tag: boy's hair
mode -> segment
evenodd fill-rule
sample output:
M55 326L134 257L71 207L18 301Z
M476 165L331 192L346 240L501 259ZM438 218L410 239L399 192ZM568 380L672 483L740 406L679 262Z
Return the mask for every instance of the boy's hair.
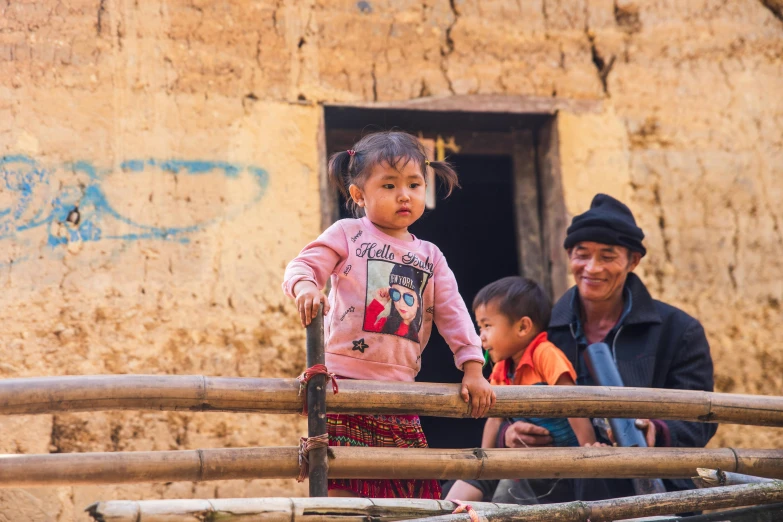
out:
M350 185L354 184L362 188L372 168L376 165L385 163L397 169L403 168L408 162L413 161L420 167L422 175L426 177L426 152L422 144L416 137L402 131L386 131L369 134L358 141L350 151L342 151L334 154L330 157L328 165L328 176L331 182L346 199L346 207L358 218L364 213L353 201L349 192ZM454 187L459 187L457 174L448 162L430 161L429 165L446 186L448 198Z
M492 302L496 303L500 312L504 315L513 323L524 317L529 317L538 332L545 331L549 324L552 308L550 299L542 287L536 281L518 276L511 276L503 278L483 287L475 297L472 305L474 313L479 306L485 306Z

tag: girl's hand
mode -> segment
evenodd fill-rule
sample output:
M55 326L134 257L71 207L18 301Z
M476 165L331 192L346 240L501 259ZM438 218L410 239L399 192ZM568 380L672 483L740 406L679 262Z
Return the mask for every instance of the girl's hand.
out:
M477 361L469 361L463 364L464 376L462 381L461 396L466 403L470 403L470 412L472 417L477 418L483 417L487 415L491 407L495 405L496 396L490 384L483 376L481 372L482 364Z
M294 286L294 292L296 296L295 300L303 327L308 326L317 315L321 302L324 306L324 315L328 314L329 308L329 303L324 294L319 291L316 285L309 281L301 281Z
M378 289L376 293L376 300L384 306L389 303L390 299L389 293L389 289L385 287Z

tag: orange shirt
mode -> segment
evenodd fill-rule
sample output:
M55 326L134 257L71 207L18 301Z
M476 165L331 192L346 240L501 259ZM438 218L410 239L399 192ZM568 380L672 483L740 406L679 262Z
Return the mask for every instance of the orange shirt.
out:
M489 379L491 384L498 385L532 385L542 383L554 386L563 374L568 374L576 382L576 373L572 365L563 352L553 344L547 340L547 332L542 332L527 346L514 372L513 383L508 377L509 365L514 363L511 358L502 361L495 366Z

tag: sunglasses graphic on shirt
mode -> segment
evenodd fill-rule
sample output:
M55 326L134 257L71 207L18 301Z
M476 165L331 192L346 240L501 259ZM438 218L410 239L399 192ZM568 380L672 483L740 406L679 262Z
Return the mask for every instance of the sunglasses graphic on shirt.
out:
M413 306L415 302L414 294L408 293L407 292L403 294L398 290L390 287L389 291L389 295L394 302L398 302L401 297L408 306Z

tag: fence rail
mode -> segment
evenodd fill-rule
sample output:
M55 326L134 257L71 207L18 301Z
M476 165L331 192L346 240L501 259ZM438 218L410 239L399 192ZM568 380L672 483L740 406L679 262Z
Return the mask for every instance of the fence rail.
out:
M675 448L553 448L464 450L333 447L329 464L329 478L455 479L478 478L688 478L694 476L696 468L703 467L783 480L783 450ZM17 487L155 482L194 481L297 477L298 471L298 447L260 447L256 448L187 450L182 451L13 455L0 455L0 488Z
M627 520L632 517L647 517L663 515L693 510L716 509L742 506L771 504L783 501L783 483L779 482L772 483L722 487L709 490L688 490L597 501L577 501L559 504L528 506L508 506L495 511L484 512L483 515L488 522L515 522L521 520L528 522L608 522L619 520ZM410 520L413 522L470 522L466 516L459 514L451 514Z
M302 412L302 399L296 379L152 375L95 375L0 379L0 415L35 414L113 410L137 410L222 411L288 414ZM718 393L699 391L638 388L540 386L496 386L497 402L489 416L570 417L610 417L651 418L783 427L783 397ZM382 414L414 414L447 417L468 417L468 407L459 397L457 384L409 383L342 380L338 394L333 395L330 389L326 395L327 411L334 413Z
M325 522L357 522L367 520L388 522L451 514L458 505L448 501L407 499L315 498L238 498L213 500L199 499L177 500L125 501L114 500L95 503L86 510L94 520L103 522L202 522L207 519L224 522ZM684 504L686 510L714 508L764 503L765 507L742 511L724 512L719 520L745 521L778 520L783 513L783 505L774 503L783 500L783 481L775 487L765 487L760 491L756 488L741 488L731 487L705 496L688 492L679 492L633 499L620 499L616 501L588 502L542 506L516 506L479 502L471 503L478 514L488 516L506 511L511 519L530 521L536 520L578 521L580 517L595 521L620 517L671 513Z

